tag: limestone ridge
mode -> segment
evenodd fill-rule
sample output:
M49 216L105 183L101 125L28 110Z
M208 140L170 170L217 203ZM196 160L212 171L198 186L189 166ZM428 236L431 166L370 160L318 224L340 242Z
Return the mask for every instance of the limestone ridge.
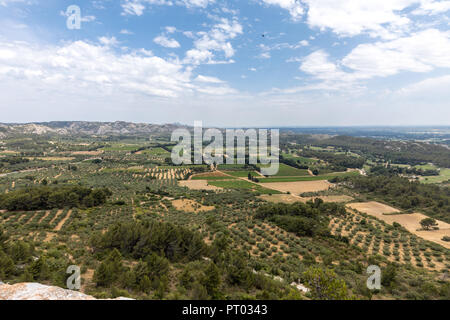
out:
M43 285L38 283L20 283L11 285L0 282L0 300L98 300L92 296L75 291L59 288L59 287ZM120 297L113 300L134 300L132 299Z

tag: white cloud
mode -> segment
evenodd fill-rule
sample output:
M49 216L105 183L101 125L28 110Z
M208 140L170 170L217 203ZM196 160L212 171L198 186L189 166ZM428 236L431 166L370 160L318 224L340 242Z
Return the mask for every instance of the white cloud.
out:
M123 13L121 14L128 15L134 15L141 16L144 12L147 6L154 5L165 5L169 6L178 5L184 6L188 8L193 8L197 7L202 8L206 8L210 4L214 3L216 0L176 0L172 1L168 0L124 0L122 3Z
M91 15L89 16L82 16L81 19L82 22L92 22L96 20L96 17Z
M421 6L417 9L413 11L413 14L418 15L434 15L438 14L443 13L450 10L450 1L444 1L426 0L422 0Z
M186 52L186 56L184 60L185 63L198 64L208 61L212 61L214 55L211 51L205 50L191 49Z
M120 43L119 42L115 37L100 37L99 40L100 43L106 46L116 46Z
M34 1L28 0L0 0L0 6L2 6L6 7L11 4L20 3L24 3L28 5L30 5L34 3Z
M262 59L270 59L271 57L271 56L270 52L262 52L258 57Z
M139 0L135 1L130 1L128 0L124 3L122 3L123 13L121 14L126 15L134 15L141 16L143 13L145 9L145 5L140 1Z
M327 77L337 71L337 66L333 63L329 62L329 55L323 50L319 50L312 53L305 58L301 64L300 69L305 72L310 74L315 75L320 78Z
M307 22L310 27L322 30L330 29L334 32L342 36L354 36L365 32L375 37L392 38L397 34L402 34L405 29L407 29L411 21L405 14L399 12L419 2L421 0L390 0L386 1L374 0L366 0L362 1L358 0L339 1L333 0L304 0L308 5L308 15Z
M450 96L450 75L440 76L442 77L429 78L413 84L407 86L397 91L397 95L410 96L423 96L428 99L432 98L441 100L441 101L447 101ZM443 100L443 96L448 97L444 100Z
M236 90L227 86L223 86L217 87L208 86L200 88L197 90L201 93L211 95L223 95L236 94L237 92Z
M285 43L279 43L269 46L270 45L260 44L260 46L259 46L262 52L261 53L258 57L264 59L270 59L271 57L271 51L277 50L290 49L292 50L301 48L309 46L309 42L306 40L301 40L295 44Z
M105 36L99 44L93 44L82 41L78 41L60 46L38 46L29 44L25 42L0 42L0 82L13 82L25 88L45 88L45 91L56 91L59 95L70 92L84 96L87 88L97 91L97 98L110 92L169 98L174 98L186 95L205 94L227 94L236 92L223 82L216 78L203 76L199 76L193 82L191 68L186 68L180 63L176 61L169 61L153 55L148 51L138 50L134 52L121 54L116 53L110 45L113 41ZM211 84L217 85L212 88Z
M135 34L131 31L126 29L122 29L120 32L120 34L129 35Z
M293 20L299 20L303 17L304 11L303 4L298 0L261 0L263 4L272 5L276 5L282 8L283 9L288 10Z
M223 83L225 82L215 77L208 76L198 75L195 81L207 83L213 83L218 84Z
M302 47L300 46L306 47L304 46L309 46L309 42L306 40L301 40L298 44L298 46Z
M378 42L371 44L363 44L359 45L348 55L342 61L343 65L354 70L360 74L367 77L380 76L387 76L396 74L401 71L422 72L432 71L435 68L450 68L450 32L443 32L436 29L428 29L409 36L386 42Z
M215 0L180 0L176 1L177 4L181 4L189 8L194 7L198 7L205 8L209 5L215 2Z
M319 28L321 31L330 30L340 36L346 36L350 37L366 33L373 37L379 37L385 39L393 39L407 34L414 25L409 12L415 8L412 15L429 15L441 13L450 10L450 0L428 0L328 0L260 0L262 4L276 5L283 9L288 10L293 20L300 20L304 15L308 25L312 28Z
M170 34L175 32L177 31L176 27L171 26L167 26L166 28L165 26L166 32Z
M191 35L198 38L194 42L194 48L190 50L186 53L185 63L189 63L197 65L203 63L213 64L218 63L226 63L226 61L220 61L214 60L215 53L222 53L229 63L231 58L235 55L235 50L229 41L235 38L239 35L243 33L243 29L240 23L236 19L230 20L226 18L219 18L218 23L214 25L210 31L206 32L197 32L196 35Z
M328 54L323 50L319 50L314 52L303 59L300 68L304 72L309 74L331 86L337 88L354 84L358 81L370 79L376 77L386 77L398 74L403 71L415 72L422 73L431 71L437 68L450 68L450 32L444 32L434 29L429 29L424 31L413 34L411 36L397 39L390 41L359 45L340 61L332 62ZM346 67L350 71L344 71Z
M155 37L153 41L158 44L164 47L169 48L179 48L180 46L179 42L174 39L170 39L163 35L162 35Z

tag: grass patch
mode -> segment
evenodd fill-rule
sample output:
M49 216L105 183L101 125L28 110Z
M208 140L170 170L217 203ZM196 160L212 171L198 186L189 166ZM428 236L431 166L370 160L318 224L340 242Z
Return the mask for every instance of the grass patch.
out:
M307 170L295 168L282 163L280 163L278 173L274 176L283 177L291 177L304 176L308 176L309 174ZM269 167L269 165L265 166L260 164L259 168Z
M260 177L260 175L254 171L224 171L224 173L232 176L235 177L245 178L248 177L249 172L253 177Z
M433 176L423 177L419 180L423 183L433 184L434 183L441 183L450 180L450 169L445 168L440 170L440 175L438 176Z
M271 178L263 178L258 180L262 183L286 182L310 181L312 181L329 180L335 177L339 176L343 177L344 176L352 176L359 175L359 173L357 172L347 172L345 173L336 173L324 175L315 176L295 177L277 177L275 176Z
M153 148L142 151L142 154L145 154L157 156L161 156L170 155L170 152L160 147L156 147L158 148Z
M208 184L225 189L229 189L246 190L257 192L261 194L278 194L282 193L278 191L265 188L256 184L241 180L235 180L231 181L212 181Z

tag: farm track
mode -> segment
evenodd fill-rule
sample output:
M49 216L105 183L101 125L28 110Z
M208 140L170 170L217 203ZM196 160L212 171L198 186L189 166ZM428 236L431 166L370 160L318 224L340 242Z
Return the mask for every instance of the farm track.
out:
M49 168L37 168L35 169L30 169L18 171L16 171L5 173L0 174L0 178L3 177L4 177L15 174L31 172L44 170Z
M46 212L42 218L40 219L38 223L41 224L39 223L43 223L41 222L52 212L50 210L46 211Z
M66 215L58 224L54 229L54 231L60 231L66 222L70 217L72 213L72 210L69 210Z
M25 221L24 220L24 224L29 224L39 213L39 211L36 211L35 213L30 216L30 218Z
M49 223L51 226L53 222L57 219L59 215L63 213L63 210L58 210L54 217L52 219Z

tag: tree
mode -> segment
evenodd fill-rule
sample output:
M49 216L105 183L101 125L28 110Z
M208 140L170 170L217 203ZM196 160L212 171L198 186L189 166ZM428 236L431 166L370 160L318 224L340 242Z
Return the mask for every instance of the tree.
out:
M429 230L438 226L438 224L435 219L431 218L426 218L419 222L424 230Z
M14 261L14 262L19 263L23 263L27 262L31 259L33 248L27 243L23 241L15 241L10 248L10 255Z
M35 280L47 280L50 274L49 267L48 265L45 257L41 256L40 258L32 262L27 269L30 274L32 275L34 281Z
M150 291L151 287L151 282L148 276L146 275L145 275L140 279L139 286L140 290L146 293L148 293Z
M212 261L208 266L205 271L205 276L202 282L203 285L206 289L208 293L213 299L218 297L216 296L218 296L221 279L220 278L220 273L218 268Z
M5 278L3 277L8 277L14 272L15 268L14 262L10 257L0 250L0 279Z
M113 281L113 274L110 267L109 263L105 261L103 261L96 270L93 278L96 283L97 287L102 287L109 286Z
M392 288L394 285L396 281L397 273L397 266L396 268L395 264L389 264L383 269L382 273L382 277L381 281L382 285L387 287Z
M303 274L302 278L306 286L311 290L310 293L313 299L324 300L348 300L352 298L348 294L347 286L343 280L338 279L336 275L333 270L327 269L323 269L315 267L309 267Z
M113 249L107 259L102 262L96 270L94 274L94 281L96 282L97 286L101 286L105 287L110 285L118 279L121 275L123 271L122 261L122 257L120 253L117 249Z
M158 256L157 254L153 253L146 258L147 270L147 274L152 281L153 281L167 275L169 271L169 262L166 258Z
M0 226L0 250L6 250L6 246L7 247L6 243L9 238L9 237L4 230L2 226Z

